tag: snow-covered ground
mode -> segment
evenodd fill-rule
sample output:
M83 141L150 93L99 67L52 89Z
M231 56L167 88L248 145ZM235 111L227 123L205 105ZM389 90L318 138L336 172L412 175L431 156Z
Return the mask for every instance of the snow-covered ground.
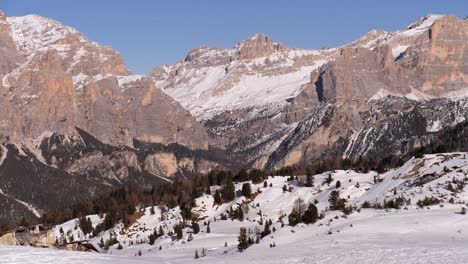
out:
M193 235L193 240L188 242L190 228L184 229L184 238L177 241L166 235L156 240L153 246L148 244L148 236L161 225L167 233L180 219L180 211L176 207L166 212L155 206L155 214L150 214L150 208L146 208L142 217L128 229L123 229L121 224L91 240L96 246L101 237L106 240L112 233L124 247L120 251L115 244L101 253L84 253L25 247L0 247L1 263L180 263L195 262L212 263L427 263L468 263L468 216L460 213L468 200L468 194L462 187L467 180L468 166L467 153L428 154L422 158L410 160L401 167L380 175L373 171L365 174L352 171L333 171L314 176L314 187L304 187L296 181L287 182L287 178L282 176L268 177L268 188L262 184L252 185L252 192L260 191L252 201L240 196L230 203L215 206L212 195L205 195L197 199L193 213L199 215L201 232ZM336 189L340 191L340 196L347 199L348 203L359 208L363 202L380 203L401 197L411 201L396 209L359 209L346 216L341 211L330 211L328 200L330 193ZM283 217L284 227L279 220L280 216L291 212L294 202L299 196L307 203L316 201L319 212L324 212L325 217L312 225L299 224L294 227L289 226L287 217ZM259 224L261 217L264 221L271 219L276 230L243 252L237 250L237 237L241 226L251 229L249 235L253 237L265 227ZM241 204L248 205L243 221L235 220L221 220L220 216L232 207L236 208ZM56 227L56 235L61 226L65 233L73 233L75 239L82 237L80 228L75 229L76 219ZM426 197L433 197L441 200L439 204L419 207L416 203ZM103 220L95 215L90 217L94 225ZM211 232L207 233L204 223L210 221ZM325 183L330 174L333 180L330 184ZM283 192L284 185L293 190ZM201 258L194 259L196 249ZM338 180L342 183L340 188L335 187ZM242 182L235 186L240 190ZM140 250L143 256L136 256Z
M381 212L369 209L353 214L346 219L340 218L332 223L333 229L326 225L320 226L312 225L293 228L286 227L278 231L268 238L264 238L260 244L255 244L242 253L237 252L232 248L236 245L235 236L227 233L238 230L233 226L221 227L219 221L212 224L212 236L198 237L188 243L158 251L154 245L152 251L142 250L143 254L140 258L132 254L136 249L116 255L92 253L86 253L26 247L0 247L1 263L9 264L18 263L100 263L191 263L193 259L195 249L207 248L207 256L195 261L205 263L468 263L468 249L466 251L468 226L467 216L456 214L457 206L445 208L435 208L428 210ZM276 243L275 249L268 247L272 240ZM227 248L222 247L225 240L230 242ZM329 229L333 230L331 235L327 234ZM215 231L225 227L223 232Z

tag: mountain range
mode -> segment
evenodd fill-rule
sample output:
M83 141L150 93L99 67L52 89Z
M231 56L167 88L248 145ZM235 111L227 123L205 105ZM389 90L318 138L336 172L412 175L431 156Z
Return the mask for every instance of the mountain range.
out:
M334 160L381 160L394 156L402 156L435 143L456 131L460 145L466 147L466 127L468 115L468 20L448 15L428 15L395 32L373 30L346 46L316 50L291 48L263 34L254 35L231 48L205 46L193 49L183 60L171 65L158 66L145 75L131 74L117 51L92 41L79 31L51 19L35 15L12 17L0 13L0 146L0 224L39 216L49 210L59 209L122 185L134 183L154 185L219 169L227 170L252 169L272 170L288 166L300 166Z

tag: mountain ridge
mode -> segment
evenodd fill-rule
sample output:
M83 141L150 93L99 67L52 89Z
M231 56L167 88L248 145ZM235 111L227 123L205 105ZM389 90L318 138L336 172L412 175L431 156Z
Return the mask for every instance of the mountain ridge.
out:
M86 189L93 181L97 189L82 195L92 196L99 192L130 183L153 184L220 170L260 169L273 170L289 166L304 166L345 159L355 162L370 160L377 162L390 156L404 156L418 149L433 144L444 131L451 131L468 120L468 68L468 22L452 16L430 15L397 32L372 31L346 46L318 51L287 47L263 34L257 34L227 49L205 46L193 49L183 60L174 64L156 67L147 75L134 75L126 68L120 54L109 47L96 44L78 31L53 20L35 15L11 18L2 13L0 20L0 100L4 112L0 117L0 145L3 152L0 167L4 204L17 207L7 218L19 220L21 213L32 214L13 199L34 205L42 212L54 207L41 201L51 197L44 189L33 190L34 184L40 184L42 176L54 173L73 183L69 187ZM42 200L37 202L23 190L21 179L29 179L27 188ZM21 166L24 178L17 178L14 166ZM60 193L52 199L60 199Z

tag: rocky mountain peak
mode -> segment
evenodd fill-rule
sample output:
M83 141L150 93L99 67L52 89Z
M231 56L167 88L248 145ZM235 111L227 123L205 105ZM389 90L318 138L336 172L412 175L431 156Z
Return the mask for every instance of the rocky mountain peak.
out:
M245 40L240 42L235 48L238 52L239 59L251 59L268 56L277 51L285 51L289 48L283 44L275 42L268 36L264 34L255 34L255 35Z
M421 18L407 26L406 30L417 29L424 29L429 27L432 26L435 21L443 17L444 17L444 15L436 14L429 14Z
M84 42L86 41L83 35L73 28L66 26L54 20L33 14L19 17L8 17L7 21L10 26L11 31L11 35L18 49L22 51L27 56L28 56L40 50L50 47L55 44L63 44L64 40L71 35L79 35L80 42Z

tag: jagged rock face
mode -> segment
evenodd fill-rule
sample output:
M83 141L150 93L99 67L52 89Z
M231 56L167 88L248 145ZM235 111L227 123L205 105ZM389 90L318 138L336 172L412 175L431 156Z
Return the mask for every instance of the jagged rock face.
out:
M275 52L283 52L288 50L288 48L282 44L273 42L267 35L258 34L247 40L240 43L236 48L238 50L237 55L238 59L242 60L247 59L252 59L270 56L272 54Z
M256 35L229 49L222 49L205 46L191 51L184 61L171 65L156 67L150 74L158 87L180 103L184 107L206 127L214 139L213 145L227 149L231 156L242 164L250 164L258 157L275 149L283 137L294 128L295 124L308 114L304 106L318 105L318 100L302 102L301 108L292 103L310 80L310 73L325 63L335 51L331 50L318 51L288 48L284 45L273 41L265 35Z
M207 122L216 119L226 120L226 114L231 119L246 121L254 119L259 116L267 116L276 114L288 104L288 99L294 98L301 89L302 85L307 83L311 72L326 62L334 51L318 51L289 48L279 43L274 42L268 37L264 35L256 35L229 49L224 49L209 47L202 47L191 51L184 61L171 65L156 67L150 74L159 88L178 101L200 121Z
M320 101L342 102L352 99L370 99L379 92L398 95L410 95L423 98L449 97L455 95L466 94L468 71L467 65L468 55L468 23L453 16L444 16L430 15L411 25L405 30L396 32L379 34L372 32L354 43L341 49L333 61L320 69L320 73L310 80L316 87Z
M2 135L8 135L11 142L27 142L40 136L46 131L75 134L75 127L80 127L91 133L100 139L113 144L131 145L134 138L160 143L179 143L194 148L207 148L208 138L203 127L196 122L187 111L155 87L153 82L143 76L130 75L118 53L89 40L80 32L49 19L34 15L22 17L3 17L1 25L1 45L4 52L0 51L3 67L1 102L5 102L7 116L1 121ZM21 113L21 118L13 119L15 113Z
M388 32L373 30L353 43L339 48L317 51L295 50L274 42L265 35L257 35L229 49L205 48L191 52L185 61L172 65L157 68L151 74L158 87L178 101L209 129L221 145L245 163L257 167L278 167L319 160L343 157L382 157L371 148L382 143L366 141L373 137L391 138L385 147L387 153L402 153L429 140L416 140L431 132L422 128L424 124L438 121L428 113L418 114L409 111L406 121L384 117L382 122L369 122L367 115L374 115L379 101L385 102L392 95L394 103L386 105L404 114L409 106L435 107L439 102L448 108L446 115L452 111L467 111L449 102L467 93L467 33L467 21L451 16L427 15L401 31ZM464 120L462 114L459 119L441 123L442 128L448 128ZM383 128L406 125L407 131L396 131ZM368 131L368 139L356 134L361 131ZM382 108L378 113L390 111ZM353 141L363 141L350 146ZM250 82L252 76L256 76L254 81Z

